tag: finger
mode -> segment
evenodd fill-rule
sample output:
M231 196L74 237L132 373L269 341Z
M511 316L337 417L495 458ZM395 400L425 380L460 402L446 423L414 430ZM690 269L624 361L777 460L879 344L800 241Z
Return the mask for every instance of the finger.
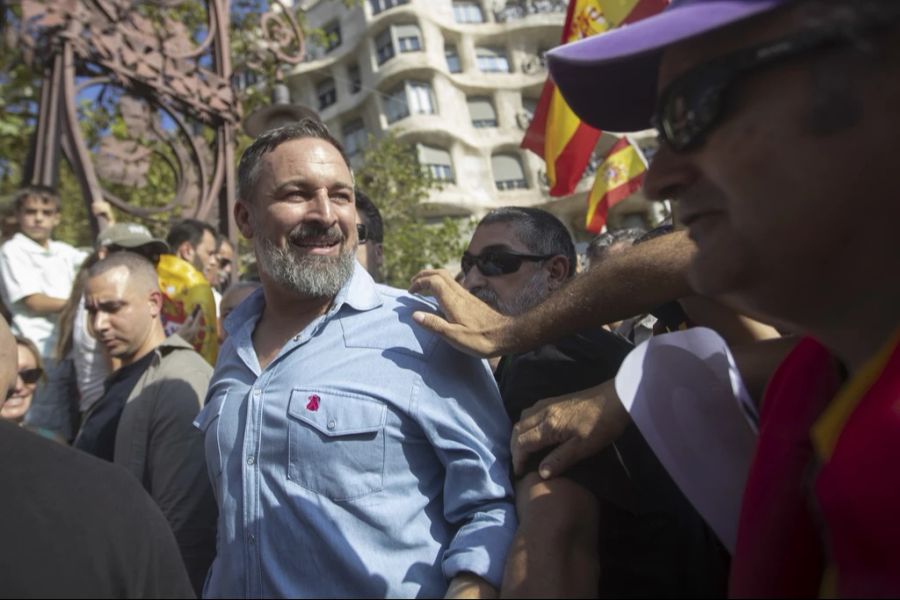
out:
M511 453L513 458L514 470L519 475L527 460L532 454L546 447L554 444L557 440L552 429L547 425L546 421L542 421L540 426L535 426L528 429L521 429L520 432L511 439Z
M576 463L591 455L591 452L585 450L579 439L572 438L553 449L541 462L539 469L539 474L542 479L548 479L563 473Z
M422 311L415 311L412 316L414 321L426 329L427 329L442 336L447 336L451 327L451 324L441 317L433 313Z
M422 272L413 279L408 292L427 296L434 296L437 288L442 284L442 280L437 272Z

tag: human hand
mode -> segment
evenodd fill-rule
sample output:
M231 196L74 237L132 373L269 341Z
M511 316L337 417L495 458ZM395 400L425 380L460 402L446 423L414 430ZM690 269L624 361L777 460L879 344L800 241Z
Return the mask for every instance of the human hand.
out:
M560 474L578 462L596 454L619 437L630 421L630 416L618 398L613 379L599 385L573 393L540 401L522 413L522 417L512 430L511 445L514 471L521 476L528 457L539 450L549 447L556 446L540 463L539 474L544 480Z
M91 211L93 215L97 220L101 230L116 223L115 218L110 204L104 200L95 200L91 205Z
M502 355L510 350L512 318L500 314L470 293L452 278L446 270L423 270L413 278L409 292L435 297L444 313L445 318L426 312L418 311L413 314L414 320L424 327L440 335L452 345L463 352L485 358Z

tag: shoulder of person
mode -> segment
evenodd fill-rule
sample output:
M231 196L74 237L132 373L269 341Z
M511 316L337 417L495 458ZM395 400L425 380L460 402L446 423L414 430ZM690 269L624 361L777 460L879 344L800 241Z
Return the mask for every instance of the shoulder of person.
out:
M209 379L213 370L207 361L194 349L192 345L177 334L173 334L165 339L156 350L160 356L160 364L165 363L168 368L176 368L180 372L198 374Z
M341 320L345 341L348 347L369 348L395 351L426 360L442 342L439 337L415 323L412 316L415 311L434 311L436 307L419 297L397 288L378 284L374 287L381 301L381 305L370 310L361 311L359 319L350 316Z

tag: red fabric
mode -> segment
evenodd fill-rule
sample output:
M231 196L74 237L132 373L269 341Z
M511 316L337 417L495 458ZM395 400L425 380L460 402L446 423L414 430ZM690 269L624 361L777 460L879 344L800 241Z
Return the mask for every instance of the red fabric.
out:
M832 564L836 571L837 593L842 597L900 597L900 345L897 345L875 382L862 397L841 431L831 457L822 465L815 487L816 496L826 527L826 539Z
M815 452L809 435L810 429L824 408L837 392L841 383L834 360L827 350L811 338L802 340L777 370L767 389L761 410L759 440L743 497L736 549L733 559L729 588L729 597L815 597L819 593L825 561L819 528L810 505L810 500Z

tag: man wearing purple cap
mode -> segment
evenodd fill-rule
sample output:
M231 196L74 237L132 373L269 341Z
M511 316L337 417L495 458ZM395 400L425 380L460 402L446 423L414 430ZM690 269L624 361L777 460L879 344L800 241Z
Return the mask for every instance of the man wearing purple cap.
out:
M693 254L687 276L693 291L722 299L739 310L808 336L775 372L762 405L759 443L745 493L731 583L732 595L791 595L896 596L900 591L900 526L896 509L900 501L900 482L896 473L900 424L900 287L894 274L900 272L900 250L894 224L900 219L900 184L894 170L900 127L900 3L895 0L676 0L664 13L628 27L559 48L548 55L552 76L568 103L587 123L605 130L625 131L657 126L662 142L644 183L648 197L678 199L680 215L697 249L669 255L670 263ZM591 287L609 273L590 272L533 315L499 320L469 302L464 312L459 295L433 273L419 278L415 288L436 293L456 324L422 317L419 322L482 354L504 352L549 334L548 323L561 335L599 306L618 301L610 291ZM865 228L848 226L848 210L870 217ZM549 427L557 441L573 437L563 426Z

